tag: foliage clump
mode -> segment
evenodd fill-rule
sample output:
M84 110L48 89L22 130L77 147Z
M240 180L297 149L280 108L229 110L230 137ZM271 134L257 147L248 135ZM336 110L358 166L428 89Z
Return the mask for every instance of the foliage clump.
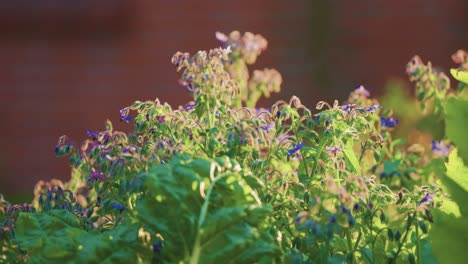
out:
M461 88L456 92L451 89L448 77L433 70L429 62L426 66L419 57L414 57L406 67L410 79L416 83L417 97L426 114L445 120L446 135L427 145L411 144L404 138L393 139L393 132L400 124L392 110L382 107L364 86L354 89L345 104L320 102L311 111L296 96L287 101L278 101L269 108L256 108L258 99L280 91L282 76L274 69L255 70L251 76L248 68L268 46L263 36L235 31L228 35L219 32L215 35L223 47L191 54L178 52L171 58L176 70L182 72L180 84L193 96L193 100L176 109L158 100L134 103L120 110L120 120L134 126L132 133L117 132L107 120L103 131L87 131L88 138L79 145L72 144L66 136L61 137L56 148L57 156L69 156L72 173L70 182L51 181L38 183L32 204L11 205L0 196L0 221L2 225L0 258L3 262L62 263L140 262L145 263L217 263L228 260L234 263L380 263L385 262L434 263L437 259L446 260L451 257L440 250L440 241L458 232L467 232L463 224L468 211L461 201L467 196L467 180L456 173L460 169L466 177L467 147L462 138L463 130L458 126L468 108ZM464 71L467 64L466 53L459 51L453 57ZM458 239L454 248L460 247L465 241ZM450 233L445 233L445 223L450 223Z

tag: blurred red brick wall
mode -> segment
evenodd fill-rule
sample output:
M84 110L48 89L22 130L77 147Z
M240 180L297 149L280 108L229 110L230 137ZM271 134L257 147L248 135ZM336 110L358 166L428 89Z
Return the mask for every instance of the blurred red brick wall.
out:
M30 192L36 180L56 178L66 179L70 176L67 160L54 158L53 150L58 137L63 134L69 135L78 143L84 138L86 129L101 130L106 117L118 124L118 110L134 101L159 98L176 106L188 100L188 95L177 84L178 75L170 63L171 56L178 50L192 52L217 46L214 31L229 32L234 29L263 34L269 41L269 48L259 59L257 68L274 67L282 73L284 78L283 91L267 102L296 95L310 108L319 100L345 99L349 91L361 83L378 93L389 77L405 78L404 71L405 64L413 54L417 53L446 69L451 66L450 55L459 48L468 48L467 30L466 1L447 0L393 1L329 1L321 0L283 1L279 0L235 1L220 1L202 0L196 1L116 0L97 6L88 0L76 0L84 3L75 13L67 9L37 18L30 15L43 13L37 6L24 10L16 8L12 14L3 3L3 23L0 17L0 169L0 193ZM74 15L71 19L60 18L66 11ZM110 6L116 10L109 13ZM46 0L53 5L55 0Z

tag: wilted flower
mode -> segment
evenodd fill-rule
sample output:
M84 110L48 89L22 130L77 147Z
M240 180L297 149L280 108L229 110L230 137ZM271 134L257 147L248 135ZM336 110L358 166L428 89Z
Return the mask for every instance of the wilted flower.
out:
M421 66L424 66L424 64L421 59L418 55L415 55L408 63L406 67L406 73L411 76L416 75L420 69Z
M462 50L456 50L458 51L451 56L451 57L454 62L458 64L462 64L468 61L468 53L466 51Z
M162 115L160 116L156 116L156 120L161 124L165 123L166 122L165 117L166 116Z
M353 93L359 96L365 97L369 97L370 96L370 92L366 89L365 88L363 85L361 85L353 91Z

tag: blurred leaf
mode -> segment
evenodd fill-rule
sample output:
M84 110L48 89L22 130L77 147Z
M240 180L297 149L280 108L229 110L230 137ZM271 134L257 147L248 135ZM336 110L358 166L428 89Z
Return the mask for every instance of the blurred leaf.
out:
M467 71L463 71L458 69L450 69L450 72L455 79L466 84L468 84L468 73Z
M419 261L419 263L430 264L437 264L438 262L433 255L432 250L432 246L430 241L428 240L430 239L423 239L419 241L421 253L421 258Z
M466 139L466 134L468 130L468 124L467 120L468 114L468 100L457 99L452 97L448 99L446 107L446 134L448 138L454 142L457 147L458 151L458 155L464 160L464 164L468 164L468 142Z
M47 212L35 213L20 213L15 226L15 238L19 245L20 249L25 251L29 254L28 263L90 263L115 262L123 262L132 263L136 258L136 249L139 245L137 234L138 226L134 225L121 225L111 230L103 232L96 230L88 232L80 228L78 218L73 214L65 210L51 210Z
M430 231L430 238L433 245L433 250L434 254L441 263L464 263L466 250L466 245L468 245L468 205L466 202L468 199L468 193L467 189L468 183L468 169L463 164L460 158L458 158L456 149L449 155L449 161L446 165L447 174L444 167L442 167L443 161L439 159L433 161L439 163L436 167L436 173L445 188L449 193L454 202L456 202L460 210L461 216L457 218L452 214L444 213L448 209L439 210L435 210L434 215L434 222Z
M358 160L355 154L355 152L353 148L353 144L352 140L348 140L348 141L343 151L344 154L347 162L351 165L354 171L360 175L362 175L361 168Z
M434 214L434 223L431 228L429 237L431 241L434 255L436 256L440 263L465 263L466 259L465 255L466 253L466 247L468 244L468 217L460 218L455 218L452 216L436 211Z

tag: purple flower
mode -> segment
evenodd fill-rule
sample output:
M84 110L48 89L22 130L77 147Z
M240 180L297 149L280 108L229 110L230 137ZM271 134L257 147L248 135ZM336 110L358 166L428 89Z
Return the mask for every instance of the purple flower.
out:
M355 203L353 206L353 210L355 211L359 209L359 203Z
M369 209L373 209L374 206L372 202L370 201L369 200L368 205Z
M386 127L393 128L399 123L399 120L392 117L387 118L387 119L383 117L381 117L381 121L382 127Z
M366 108L364 108L364 111L371 113L373 113L378 109L382 108L382 106L377 104Z
M335 224L337 220L335 215L332 215L330 218L329 223L331 224Z
M266 125L262 126L260 126L261 129L267 132L268 132L272 129L273 125L272 123L267 123Z
M341 204L340 207L341 210L343 214L348 214L349 216L350 212L345 206Z
M366 89L365 88L363 85L361 85L353 91L357 95L365 97L369 97L370 96L370 92Z
M343 111L345 112L349 112L357 105L355 104L346 104L342 106L341 106Z
M288 152L287 156L290 157L305 146L305 143L301 142L303 143L298 144L294 144L294 147L292 149L288 150Z
M196 105L196 103L189 103L185 105L184 108L187 112L188 111L195 109Z
M331 155L335 156L336 154L337 153L342 151L341 148L340 148L336 146L334 147L326 147L327 154L331 156Z
M90 173L90 177L88 179L88 183L89 183L95 180L99 181L103 181L107 179L106 178L101 172L97 172L91 171Z
M430 195L429 192L426 192L425 196L423 197L419 203L419 205L424 204L430 204L433 200L434 195Z
M438 141L432 141L431 144L431 148L434 154L439 157L444 157L448 156L451 148L450 145L446 145L443 141L436 142Z
M129 112L128 108L123 108L125 109L120 110L120 120L125 122L128 123L134 119L128 115L129 113Z
M86 134L90 137L94 139L92 140L97 140L99 135L99 134L94 132L90 130L86 130Z

